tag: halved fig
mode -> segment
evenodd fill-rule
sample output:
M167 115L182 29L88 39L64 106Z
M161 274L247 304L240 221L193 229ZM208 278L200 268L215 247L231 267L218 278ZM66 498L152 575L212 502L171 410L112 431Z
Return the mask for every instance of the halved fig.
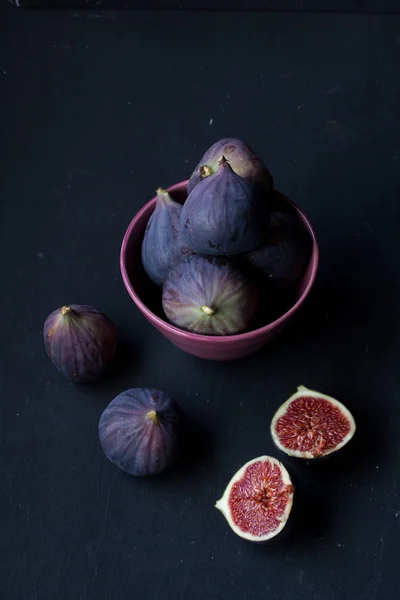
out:
M321 458L338 450L348 443L355 433L356 425L353 416L345 406L337 400L331 397L300 385L295 393L276 411L271 423L271 433L273 440L278 448L290 456L307 459Z
M289 474L281 462L271 456L260 456L243 465L230 481L221 499L217 501L215 507L222 512L234 533L247 540L257 542L264 542L276 536L280 533L287 523L293 502L294 489Z

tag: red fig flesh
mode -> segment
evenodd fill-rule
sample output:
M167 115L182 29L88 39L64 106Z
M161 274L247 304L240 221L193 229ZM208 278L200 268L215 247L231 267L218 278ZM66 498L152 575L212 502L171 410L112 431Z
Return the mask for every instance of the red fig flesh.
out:
M280 533L287 523L293 503L294 488L289 474L281 462L270 456L261 456L246 463L233 477L229 483L222 497L215 505L224 515L234 533L247 540L257 542L267 541Z
M348 443L355 433L356 425L353 416L345 406L334 398L299 385L296 393L291 396L278 410L273 417L271 425L271 435L277 447L287 454L295 457L309 459L319 458L330 454L338 450Z

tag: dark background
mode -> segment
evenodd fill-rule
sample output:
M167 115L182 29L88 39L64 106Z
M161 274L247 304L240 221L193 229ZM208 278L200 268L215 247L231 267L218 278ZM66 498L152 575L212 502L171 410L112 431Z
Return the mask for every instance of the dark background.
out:
M362 13L377 12L396 13L400 12L399 0L7 0L19 7L37 8L35 7L68 8L75 7L98 10L107 9L164 9L187 10L251 10L302 11L336 12L340 11Z
M399 310L400 72L400 18L392 15L339 14L49 11L20 11L4 3L0 10L1 272L0 319L1 343L0 374L0 598L6 600L135 600L184 599L397 600L399 596L400 493ZM171 345L143 319L123 287L118 265L121 240L132 217L159 185L168 186L189 176L205 148L224 135L245 138L264 159L280 189L304 209L315 226L322 255L315 291L295 324L265 350L238 363L212 363L188 356ZM259 547L236 537L214 506L234 472L248 459L274 452L268 429L273 412L301 383L340 398L353 412L359 426L355 438L341 455L314 467L283 460L296 479L297 489L292 539ZM139 480L122 474L101 454L96 427L103 408L123 389L137 386L161 387L180 402L198 430L191 454L162 478ZM62 379L44 353L41 328L48 313L65 303L93 303L115 320L120 336L120 356L113 374L100 385L78 387Z

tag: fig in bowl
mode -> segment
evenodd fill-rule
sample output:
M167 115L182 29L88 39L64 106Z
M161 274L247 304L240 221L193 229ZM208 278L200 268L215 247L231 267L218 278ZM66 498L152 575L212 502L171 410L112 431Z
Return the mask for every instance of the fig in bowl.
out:
M304 225L298 215L289 212L279 211L273 211L270 215L264 242L261 246L246 254L246 259L270 281L280 286L289 286L295 283L301 276L307 264L312 250L312 241Z
M261 245L265 237L265 228L268 218L270 194L250 180L241 177L235 173L227 160L223 157L220 162L216 173L204 179L192 190L183 206L180 219L182 231L187 240L189 246L199 253L214 255L229 255L249 252Z
M273 186L273 181L270 173L262 161L250 147L242 140L235 138L222 138L208 148L195 168L188 183L188 192L191 193L194 188L202 181L206 178L218 172L220 162L224 158L228 161L234 173L251 182L259 185L266 190L270 190Z
M195 333L207 335L229 335L238 333L248 328L258 308L258 295L257 290L231 260L222 256L193 255L176 266L170 273L163 287L162 303L165 314L171 323L185 330Z
M182 209L182 205L174 201L166 190L162 188L157 188L157 196L156 207L147 224L142 246L142 259L143 267L150 279L158 285L162 286L172 268L187 255L192 252L185 241L181 232L180 221L180 217Z

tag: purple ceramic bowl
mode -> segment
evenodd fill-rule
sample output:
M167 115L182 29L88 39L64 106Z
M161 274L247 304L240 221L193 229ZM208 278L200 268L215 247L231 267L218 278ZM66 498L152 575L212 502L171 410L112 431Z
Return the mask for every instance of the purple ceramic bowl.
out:
M318 247L314 231L306 216L289 200L284 198L297 213L303 222L312 240L312 250L309 262L302 279L298 286L294 303L282 316L266 325L256 329L240 334L228 336L210 336L191 333L176 327L165 320L161 305L161 289L150 282L143 270L141 262L141 245L146 225L155 207L156 196L138 212L131 222L124 236L120 256L120 266L124 283L129 294L146 319L170 341L184 351L200 358L219 361L237 359L252 354L271 341L290 321L297 312L307 297L312 287L316 276L318 264ZM167 188L176 201L183 203L187 195L187 180Z

